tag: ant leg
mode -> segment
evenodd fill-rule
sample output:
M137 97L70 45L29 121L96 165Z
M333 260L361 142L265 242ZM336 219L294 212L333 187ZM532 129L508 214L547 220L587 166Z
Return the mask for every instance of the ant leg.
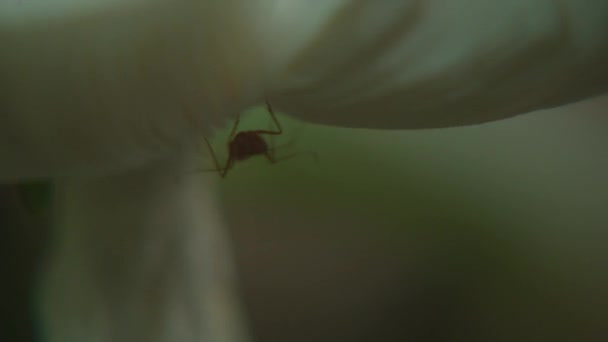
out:
M218 172L220 176L220 177L225 178L227 173L228 172L231 167L232 169L233 162L231 161L229 162L228 162L224 168L217 167L214 169L200 169L196 171L201 172Z
M225 178L227 174L228 170L229 171L233 164L233 159L229 157L224 168L222 169L220 174L222 178Z
M235 136L238 125L240 121L240 114L236 119L230 134L230 138L233 138Z
M275 134L278 135L282 134L282 128L277 119L270 103L267 99L266 101L267 109L272 119L276 125L276 126L278 129L278 131L275 131Z
M275 164L277 161L274 155L274 152L270 152L273 150L267 150L265 153L266 158L268 159L271 164Z
M269 153L274 160L276 148L275 135L270 135L269 139L270 141L270 148L267 149L267 153ZM270 131L272 128L272 122L269 121L268 125Z
M278 120L275 115L269 102L270 101L266 101L267 108L268 112L276 126L278 130L277 131L271 130L256 130L251 132L258 134L277 135L281 135L283 132L282 128Z
M226 170L221 168L218 161L213 149L209 141L205 136L204 139L210 152L212 158L215 166L215 171L219 173L222 178L225 176ZM213 171L211 170L202 170L205 171Z

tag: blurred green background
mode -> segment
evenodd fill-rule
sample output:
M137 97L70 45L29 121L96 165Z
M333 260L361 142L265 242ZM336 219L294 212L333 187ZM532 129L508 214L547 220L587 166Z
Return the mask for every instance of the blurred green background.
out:
M608 238L608 180L605 173L608 169L608 97L583 103L473 127L416 131L382 131L343 129L310 125L282 116L278 117L286 132L275 140L280 154L303 153L297 157L272 165L261 157L238 163L225 179L219 179L224 215L234 243L241 292L255 342L356 341L608 341L608 249L604 248ZM17 335L32 330L24 327L31 322L31 311L22 305L28 289L18 284L33 284L33 275L22 270L35 268L46 232L26 229L5 229L3 244L5 274L22 277L3 282L5 293L14 293L3 306L3 319ZM26 186L26 210L33 209L43 215L33 220L44 221L44 203L48 202L48 183ZM271 119L262 107L247 114L240 129L267 128ZM214 149L224 161L229 126L214 136ZM9 215L19 211L8 207L2 227L14 227ZM1 199L19 195L12 186L6 186ZM210 160L205 160L203 168L213 168ZM308 153L317 152L318 163Z
M320 157L317 164L308 154L272 165L260 157L240 163L221 182L222 199L235 246L243 296L256 340L261 341L608 341L608 251L604 246L608 240L608 204L607 97L587 102L473 127L434 130L393 132L334 128L309 125L279 116L286 132L274 142L283 154L316 151ZM262 107L246 115L242 129L267 128L270 118ZM229 127L215 136L214 147L224 161Z

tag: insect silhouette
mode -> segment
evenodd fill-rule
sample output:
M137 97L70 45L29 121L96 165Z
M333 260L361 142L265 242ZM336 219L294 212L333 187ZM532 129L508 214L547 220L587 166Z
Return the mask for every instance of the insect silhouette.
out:
M215 153L208 139L204 138L209 150L212 158L215 165L215 169L204 171L217 171L223 179L225 178L229 170L233 167L236 162L240 162L255 156L265 156L269 162L273 164L280 160L288 159L296 155L295 153L284 157L279 158L275 157L275 146L269 147L263 136L266 135L271 136L275 136L283 134L283 130L269 102L266 101L267 110L272 120L276 126L276 130L251 130L236 132L241 118L237 117L230 134L228 144L228 157L223 168L219 163Z

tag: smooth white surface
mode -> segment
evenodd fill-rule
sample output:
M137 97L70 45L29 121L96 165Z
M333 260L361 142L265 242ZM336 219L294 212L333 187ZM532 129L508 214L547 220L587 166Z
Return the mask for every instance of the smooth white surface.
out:
M333 17L320 36L300 55L279 84L281 88L273 98L276 107L302 119L339 126L392 129L440 127L482 123L582 99L605 91L608 84L608 2L596 0L571 1L537 0L490 1L478 0L443 1L376 1L352 1Z
M599 0L519 0L492 2L483 0L421 1L365 0L326 0L314 6L303 0L133 0L126 2L91 0L81 3L65 0L37 1L18 11L5 3L0 7L1 77L0 159L3 163L0 179L12 181L24 178L65 175L100 175L121 172L193 147L206 134L235 117L241 111L270 97L277 109L304 120L339 126L393 129L454 126L489 121L574 101L602 92L608 81L608 43L608 2Z
M199 342L203 341L240 342L247 340L234 285L231 252L224 229L214 189L215 173L205 177L193 171L193 164L177 159L119 176L90 179L65 179L56 182L54 235L49 244L44 276L39 283L42 330L45 342L125 342L138 341L161 342Z

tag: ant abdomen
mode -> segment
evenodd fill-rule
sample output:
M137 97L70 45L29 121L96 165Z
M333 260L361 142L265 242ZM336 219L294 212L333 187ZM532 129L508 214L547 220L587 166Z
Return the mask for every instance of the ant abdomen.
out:
M229 154L231 158L237 161L241 161L257 155L265 155L268 151L268 146L263 137L254 131L241 131L229 143Z
M218 173L223 179L229 170L233 167L235 161L241 161L254 156L264 156L272 163L293 157L295 154L279 158L275 158L275 149L273 145L269 150L268 145L264 139L264 136L272 136L281 135L283 131L275 115L269 102L266 101L268 112L276 126L276 130L253 130L237 132L237 128L240 121L240 117L237 118L232 129L228 143L228 150L229 154L224 167L220 166L212 147L207 138L205 140L210 152Z

